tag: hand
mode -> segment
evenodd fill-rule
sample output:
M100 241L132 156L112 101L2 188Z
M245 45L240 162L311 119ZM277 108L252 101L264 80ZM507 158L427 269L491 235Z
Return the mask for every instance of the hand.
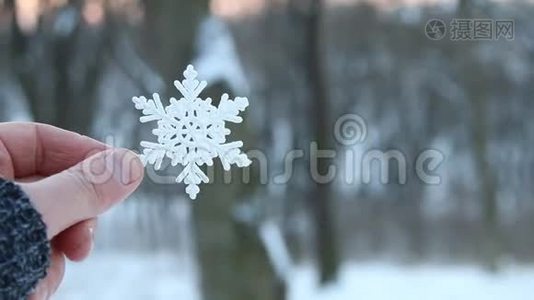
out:
M65 256L74 261L81 261L89 255L93 242L93 232L96 225L96 217L126 198L139 186L143 176L143 166L135 154L125 149L111 149L105 145L90 138L56 128L48 125L28 123L0 123L0 176L6 179L18 181L23 190L27 193L34 206L40 213L47 227L47 234L52 244L52 264L45 279L41 281L29 299L34 300L47 300L57 289L63 278L65 265Z

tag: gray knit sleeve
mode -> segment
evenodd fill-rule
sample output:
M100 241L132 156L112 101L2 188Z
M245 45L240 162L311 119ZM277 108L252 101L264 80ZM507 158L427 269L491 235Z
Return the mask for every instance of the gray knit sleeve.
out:
M38 282L38 281L46 276L46 271L50 264L50 257L51 249L47 238L46 227L40 215L34 208L29 199L21 189L13 183L0 178L0 300L14 300L25 299Z

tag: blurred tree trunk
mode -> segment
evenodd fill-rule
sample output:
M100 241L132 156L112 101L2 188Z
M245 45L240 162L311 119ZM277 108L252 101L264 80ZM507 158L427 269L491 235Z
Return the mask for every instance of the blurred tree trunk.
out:
M304 27L304 50L305 76L311 97L310 102L310 117L313 118L312 140L316 141L319 149L334 149L330 136L332 125L329 118L329 109L326 77L327 71L323 66L324 44L322 38L322 14L324 9L322 0L292 0L293 11L303 13ZM335 225L332 214L332 201L329 184L313 182L309 199L314 219L315 228L314 232L316 244L315 250L319 265L321 283L325 284L336 279L338 267L338 254ZM317 160L317 168L320 174L325 175L328 171L329 162L324 158Z
M29 101L31 110L35 120L41 122L50 124L59 125L56 118L57 114L55 86L55 71L52 62L52 51L47 41L48 37L44 33L37 32L30 34L23 33L18 26L15 17L12 24L11 45L11 54L12 68L21 84ZM32 49L41 49L41 51L32 54Z
M488 127L486 97L484 96L482 91L479 90L477 94L471 96L471 103L473 111L473 131L475 164L477 169L477 175L479 179L479 192L482 200L484 233L485 237L483 253L485 262L487 266L491 271L495 271L498 267L498 261L501 251L499 228L498 224L499 222L497 206L495 174L490 164L488 156Z
M163 77L166 83L171 83L179 77L180 77L187 64L191 62L194 54L195 38L199 25L203 17L208 14L209 4L209 0L144 0L145 14L146 14L143 38L140 45L144 52L149 62Z
M499 221L496 190L496 178L495 172L490 163L488 149L490 127L488 117L488 96L486 91L487 83L492 81L485 74L489 74L492 72L485 69L484 65L476 64L471 66L464 74L468 77L465 79L466 87L466 91L470 101L471 114L472 141L472 145L476 174L478 181L477 191L482 204L483 232L482 248L481 250L483 262L490 271L496 271L498 268L498 261L502 251L501 239L499 229ZM468 59L476 60L475 54ZM466 62L465 66L469 66Z
M499 228L499 220L497 202L496 176L489 160L488 146L490 125L488 119L488 98L487 89L488 83L492 82L491 75L495 73L486 69L486 64L479 63L477 43L463 42L459 48L457 55L463 59L461 74L464 74L465 91L469 101L471 112L472 147L478 181L478 191L482 206L483 230L483 238L481 251L483 262L490 271L496 271L498 267L498 260L502 252L501 236ZM477 2L472 0L461 0L458 7L458 15L464 18L476 18L477 8Z
M81 7L79 1L71 1L66 5L58 10L55 17L47 16L42 16L39 24L35 31L25 32L20 29L15 18L12 27L13 31L11 46L11 51L15 70L29 100L33 115L36 121L54 125L84 134L88 134L92 123L96 100L94 96L102 66L105 30L98 26L92 27L84 24L80 11ZM66 25L58 26L55 18L61 18L70 22Z
M262 214L261 208L253 204L254 199L247 199L245 204L238 207L246 210L245 216L237 210L238 205L243 197L244 187L239 185L241 171L237 170L232 171L232 184L222 184L225 171L218 165L213 171L214 177L211 184L204 186L201 198L193 203L193 210L199 258L201 270L203 299L234 300L285 300L285 286L277 276L273 266L269 259L267 247L263 243L258 233ZM230 88L216 85L211 87L204 93L204 97L210 97L216 101ZM233 130L233 136L237 138L246 135L246 128L240 127Z
M194 203L194 214L195 226L201 270L203 299L232 300L280 300L285 299L285 292L271 266L265 249L258 235L257 228L252 224L245 224L234 221L236 200L239 196L238 188L226 185L210 185L203 188L204 195ZM217 177L222 176L223 170L217 170Z

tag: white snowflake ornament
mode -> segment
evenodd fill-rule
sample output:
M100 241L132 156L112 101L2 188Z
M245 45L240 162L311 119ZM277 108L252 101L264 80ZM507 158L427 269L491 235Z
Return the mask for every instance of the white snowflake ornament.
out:
M157 143L144 141L140 143L144 150L140 158L145 165L154 164L156 171L160 169L165 158L170 159L172 166L181 165L185 167L175 181L179 183L182 182L186 184L186 193L195 200L200 190L199 184L208 183L209 179L200 167L204 165L212 166L214 158L219 157L225 170L230 170L232 164L242 167L247 167L252 163L240 149L243 145L242 141L226 143L226 136L232 132L225 127L225 122L240 123L244 120L237 115L248 107L249 103L247 98L236 98L232 101L227 94L223 95L218 107L212 106L210 97L205 100L198 97L206 87L207 83L196 78L198 74L192 65L189 65L184 73L185 79L181 82L176 80L174 84L183 97L179 101L171 97L169 106L164 107L157 92L153 96L152 100L145 97L136 97L132 99L137 109L142 111L143 115L140 119L141 123L157 121L158 127L152 131L157 137Z

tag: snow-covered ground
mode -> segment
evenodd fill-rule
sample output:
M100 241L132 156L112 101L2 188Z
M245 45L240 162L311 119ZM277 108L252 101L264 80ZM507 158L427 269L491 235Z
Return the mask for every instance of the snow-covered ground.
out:
M110 254L97 253L83 263L68 263L64 282L54 300L119 300L123 299L134 300L173 300L177 299L192 300L199 300L195 272L191 270L190 263L185 262L175 255L167 254L148 255L128 254Z
M389 265L381 263L370 264L349 264L342 268L339 283L326 288L320 289L315 288L315 276L311 268L301 268L296 271L290 291L290 300L353 300L357 299L368 300L412 300L417 299L448 300L521 300L534 299L532 291L534 284L534 269L510 268L497 275L489 274L475 267L465 266L427 266L413 267Z
M313 268L306 266L297 267L291 274L291 282L289 290L290 300L352 300L356 299L373 300L411 300L415 299L450 300L524 300L533 299L532 290L534 283L534 268L510 267L495 275L489 274L473 266L437 266L433 265L414 267L391 265L383 263L346 264L341 270L339 283L325 288L317 288ZM182 268L188 264L169 254L151 255L119 254L106 254L98 253L85 263L79 264L69 264L64 284L55 299L60 300L83 300L88 299L111 300L121 299L138 300L170 300L181 299L194 300L199 299L197 289L198 280L190 268Z

